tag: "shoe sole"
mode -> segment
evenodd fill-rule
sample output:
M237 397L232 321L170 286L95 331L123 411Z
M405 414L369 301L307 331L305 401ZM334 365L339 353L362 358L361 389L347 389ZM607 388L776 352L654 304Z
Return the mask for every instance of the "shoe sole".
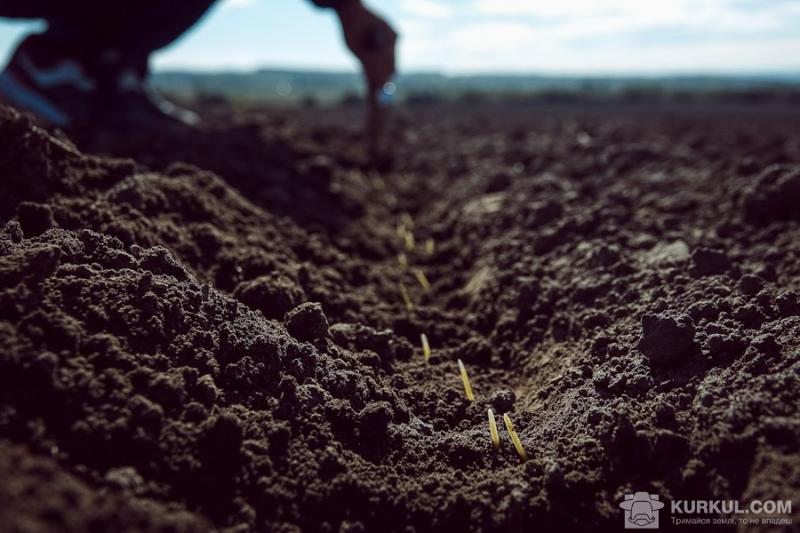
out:
M5 71L0 74L0 96L13 106L32 113L49 124L60 127L65 127L69 125L69 117L53 103L44 97L33 91L23 83L11 72Z

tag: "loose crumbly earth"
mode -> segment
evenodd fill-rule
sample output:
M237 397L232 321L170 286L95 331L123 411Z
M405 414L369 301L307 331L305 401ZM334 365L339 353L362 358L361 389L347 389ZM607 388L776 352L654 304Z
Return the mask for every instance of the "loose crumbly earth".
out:
M397 120L394 164L377 171L365 167L353 110L242 111L220 102L204 102L207 125L197 132L84 140L80 150L6 107L0 114L0 531L524 531L621 529L623 494L647 490L663 499L792 499L794 527L800 522L800 136L797 110L632 108L438 107L404 110ZM501 450L492 448L487 421L488 408L510 415L530 459L521 463L501 423ZM465 362L477 399L467 402L455 361ZM424 363L419 334L426 333L434 355ZM421 268L433 286L425 292L414 271Z

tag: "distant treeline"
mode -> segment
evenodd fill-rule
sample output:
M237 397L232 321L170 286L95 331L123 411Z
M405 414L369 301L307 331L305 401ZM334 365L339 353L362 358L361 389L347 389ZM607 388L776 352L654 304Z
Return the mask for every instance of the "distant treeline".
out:
M512 75L447 76L435 73L411 73L397 76L397 101L413 105L423 105L447 101L470 102L505 100L559 103L622 101L629 102L697 102L776 103L800 104L800 75L783 74L742 76L588 77ZM215 72L211 73L170 71L155 73L154 80L156 87L182 97L222 97L234 100L248 100L315 103L353 103L363 98L363 84L360 76L354 73L314 71L260 70L252 72Z

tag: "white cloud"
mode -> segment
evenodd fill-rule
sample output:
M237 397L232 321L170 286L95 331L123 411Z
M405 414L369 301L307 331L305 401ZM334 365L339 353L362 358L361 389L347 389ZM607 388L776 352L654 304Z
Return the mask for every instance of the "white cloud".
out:
M643 2L639 0L560 0L556 2L533 1L527 0L472 0L469 9L488 15L509 16L529 15L543 18L574 17L588 18L613 14L624 16L635 15L639 16L648 14L657 17L681 13L691 13L704 8L704 6L716 9L732 3L731 0L671 0L667 2Z
M637 0L560 0L556 2L517 0L473 0L467 9L486 17L509 17L558 30L566 37L599 35L617 32L632 32L660 28L696 30L752 32L778 28L785 24L785 17L798 14L798 5L790 3L773 4L745 10L738 0L672 0L657 2Z
M800 0L669 0L658 2L640 0L368 0L401 31L399 63L402 70L443 70L449 72L495 72L604 73L731 72L800 69L800 33L791 31L800 23ZM355 61L339 46L335 30L310 34L307 25L320 17L301 0L282 0L273 4L282 13L292 13L280 19L297 28L297 42L308 46L286 45L267 30L261 42L223 42L217 47L206 44L217 36L210 29L188 36L183 46L158 59L159 64L245 68L267 65L317 66L331 68L354 67ZM223 0L221 8L263 7L270 0ZM270 20L253 20L252 25L276 24L278 17ZM216 30L224 38L231 30L221 23Z
M247 8L256 4L256 0L225 0L222 4L222 9L234 9Z
M410 16L399 17L398 22L404 33L401 54L405 68L438 68L449 72L506 71L535 71L557 73L722 72L797 68L800 64L800 37L784 31L800 16L800 3L743 6L741 0L672 0L656 3L633 0L561 0L554 2L523 0L472 0L453 14L446 22Z
M623 0L562 0L555 2L520 0L474 0L469 8L475 11L487 15L511 16L530 15L541 17L586 16L594 16L605 11L617 9L621 5L637 3Z
M523 47L529 47L535 44L538 38L536 29L523 23L513 22L485 22L466 25L451 32L447 37L447 44L460 51L487 53L513 53Z
M620 43L607 42L587 48L570 47L515 30L515 37L504 46L492 41L471 41L466 47L463 38L471 32L466 30L446 43L447 53L428 58L428 62L436 59L443 70L454 73L493 72L534 72L556 74L636 74L689 73L723 73L798 69L800 64L800 37L751 40L732 39L718 42L664 44L645 47L627 46ZM484 26L473 31L492 32L490 27Z
M409 15L421 18L436 19L445 18L452 15L452 11L451 7L441 2L433 0L404 0L401 7L402 11Z

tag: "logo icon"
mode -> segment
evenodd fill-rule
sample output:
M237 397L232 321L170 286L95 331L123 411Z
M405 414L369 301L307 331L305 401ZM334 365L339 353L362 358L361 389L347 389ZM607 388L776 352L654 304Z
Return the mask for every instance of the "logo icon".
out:
M657 529L659 526L659 510L663 508L665 504L659 500L659 495L642 491L638 491L633 494L625 494L624 499L618 506L625 510L624 517L625 529Z

